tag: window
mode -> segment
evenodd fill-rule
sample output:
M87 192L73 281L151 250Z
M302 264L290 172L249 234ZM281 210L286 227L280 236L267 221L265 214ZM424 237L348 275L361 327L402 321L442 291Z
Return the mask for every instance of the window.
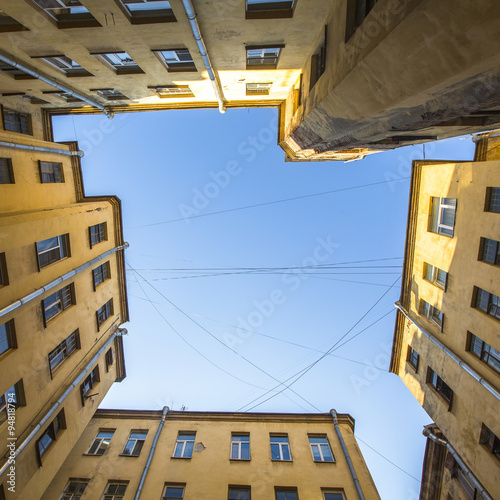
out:
M4 130L9 131L16 132L24 134L32 135L32 131L31 118L30 114L18 112L19 111L11 110L6 108L2 108L3 124Z
M108 373L110 366L112 366L114 362L114 353L113 348L109 348L105 355L106 370Z
M159 0L121 0L132 24L147 24L152 23L175 22L176 20L169 1Z
M272 460L283 461L290 461L292 460L290 452L288 437L287 435L270 435L271 454Z
M425 317L439 327L442 332L444 316L440 310L421 299L420 304L420 314Z
M410 366L416 371L418 370L419 358L419 354L410 346L408 346L407 355L407 361Z
M32 104L48 104L48 101L45 100L40 98L39 97L24 93L20 95L21 98L31 103Z
M94 76L79 64L67 56L63 55L56 55L54 56L43 56L32 57L35 59L41 59L47 63L54 68L58 70L64 74L68 77L79 77ZM61 91L53 91L55 94Z
M315 52L311 58L310 83L310 90L311 90L324 72L326 68L326 52L327 30L327 26L325 26L324 31L324 36L322 41L319 47Z
M122 452L122 455L138 457L144 444L148 431L136 430L138 431L132 431L126 444Z
M275 494L276 500L298 500L298 496L297 489L295 488L283 488L279 487L281 488L275 488Z
M329 490L322 490L324 500L345 500L344 493L343 495L343 490L336 490L338 489L333 490L327 489Z
M80 1L76 0L34 0L48 15L55 20L58 28L60 29L84 27L97 27L101 26L97 21L90 13L87 8L82 5Z
M110 264L108 260L107 262L103 264L92 270L92 274L94 290L96 290L98 286L111 277L110 274Z
M327 438L326 436L319 436L309 435L308 437L314 461L317 462L334 462L334 458Z
M12 163L10 158L0 158L0 184L14 184L14 177L12 167Z
M484 312L498 320L500 320L500 297L486 291L477 287L474 287L473 300L473 307L474 307Z
M62 494L59 498L59 500L80 500L90 480L86 478L70 478Z
M42 161L38 161L39 166L40 178L42 183L64 183L64 178L63 167L62 163Z
M42 309L44 321L45 324L56 316L75 303L74 292L74 285L71 284L64 287L42 300Z
M108 447L112 437L115 431L113 428L109 430L100 430L89 448L87 452L88 455L99 455L97 456L103 455Z
M129 481L115 480L109 480L103 495L102 500L123 500Z
M194 97L194 93L193 93L188 85L168 85L164 86L147 87L154 91L158 97L163 98L189 97Z
M127 52L123 51L119 52L99 53L91 54L98 57L102 62L115 71L117 75L129 74L133 74L144 73L142 70Z
M7 32L26 31L30 31L26 27L19 23L18 21L4 13L5 12L0 11L0 32ZM0 498L2 498L1 495L0 493Z
M269 95L272 84L273 83L247 83L246 86L246 95Z
M107 222L102 222L104 223L97 224L89 227L89 239L91 249L95 245L108 239L107 232Z
M250 434L232 434L231 439L231 460L250 460Z
M36 77L25 72L21 70L2 61L0 61L0 70L16 79L17 80L32 79L36 79Z
M184 496L185 484L179 484L165 483L162 500L175 500L182 499Z
M486 191L486 196L485 211L491 212L500 213L500 187L488 187Z
M468 332L467 350L479 358L483 362L488 365L500 375L500 352L485 342L481 339L470 332Z
M246 46L246 69L276 69L281 51L284 45L275 45L271 46Z
M99 332L100 327L112 314L113 316L113 299L111 299L107 302L100 308L96 311L97 324L97 328Z
M1 355L13 348L17 348L17 344L16 340L14 319L12 319L0 325L0 355Z
M21 380L4 393L0 395L0 424L4 423L8 418L9 413L12 413L13 410L25 405L23 381Z
M9 282L6 263L5 253L4 252L0 252L0 287L5 286L9 284Z
M83 103L83 101L77 97L76 97L72 94L71 93L58 90L54 91L42 91L43 94L50 94L55 95L64 101L68 103L74 103L78 102Z
M276 0L272 1L258 0L246 0L246 19L264 19L287 18L292 18L296 1L292 0Z
M478 260L489 263L495 265L500 266L500 242L492 239L485 238L481 238L480 243L479 258Z
M50 352L48 356L51 377L52 379L53 372L74 352L78 349L80 349L80 341L79 330L77 329L66 338Z
M229 486L228 495L228 500L251 500L251 490L250 486Z
M454 233L455 217L457 200L452 198L447 198L431 197L431 207L428 230L432 232L452 237Z
M453 396L453 392L451 388L428 366L427 375L427 384L431 386L440 396L448 405L450 410L452 402Z
M196 433L183 432L179 432L174 451L173 458L191 458L194 449L195 437Z
M59 412L59 413L56 417L48 426L39 439L38 439L36 444L38 455L40 466L41 464L41 458L47 451L50 447L57 439L61 431L66 428L66 425L64 413L64 409Z
M36 249L38 266L39 270L51 264L70 256L69 234L64 234L59 236L53 237L42 241L36 242Z
M346 30L346 34L345 41L347 42L363 22L377 2L379 0L348 0L347 3Z
M85 379L83 383L81 384L80 388L82 403L82 405L85 405L86 400L93 396L90 394L92 390L95 386L100 380L99 371L99 367L97 364L94 368Z
M497 459L500 459L500 439L483 423L482 425L480 439L480 444L484 445Z
M129 100L126 96L116 89L108 88L110 89L93 89L90 91L95 92L99 95L99 96L109 101L116 100Z
M437 267L424 262L424 279L425 279L435 285L444 290L446 290L447 278L447 273Z
M155 54L164 65L168 72L196 72L197 70L193 60L188 49L182 48L178 48L180 49L153 50Z

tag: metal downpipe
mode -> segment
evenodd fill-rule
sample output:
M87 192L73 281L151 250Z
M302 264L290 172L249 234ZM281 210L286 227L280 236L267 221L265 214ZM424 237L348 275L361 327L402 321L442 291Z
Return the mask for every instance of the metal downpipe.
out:
M161 421L156 432L148 457L146 464L143 470L139 484L135 495L133 500L139 500L149 469L150 465L152 461L159 437L165 422L166 417L169 410L169 406L164 406Z
M219 106L219 110L222 114L226 112L226 108L222 91L216 79L208 54L196 17L196 14L191 0L182 0L183 5L190 24L193 35L197 44L206 69L212 84Z
M31 442L42 427L53 416L56 411L62 404L66 398L87 374L94 364L114 340L116 336L120 336L127 333L126 329L117 328L115 331L85 367L80 374L65 391L40 421L33 429L23 442L17 447L14 457L14 461L24 449ZM10 466L10 461L8 458L0 470L0 478Z
M16 143L12 142L0 141L0 147L12 148L17 149L22 149L26 150L44 152L58 154L70 156L76 156L80 157L80 158L84 156L84 152L80 150L74 151L70 151L62 149L46 147L36 146L25 144Z
M116 247L106 252L74 269L50 282L44 286L25 296L0 310L0 318L5 315L13 311L54 287L84 270L110 255L120 250L126 250L129 246L128 242Z
M500 392L461 359L452 351L430 333L425 330L418 322L411 318L409 314L399 301L394 304L398 310L411 322L416 325L419 330L430 340L470 375L484 387L498 400L500 400Z
M464 462L453 447L450 444L447 440L438 437L432 432L435 427L431 426L425 426L424 428L423 435L429 438L440 445L445 446L450 453L465 473L466 476L473 485L478 489L485 500L493 500L493 499L481 483Z
M365 500L364 494L363 494L359 480L356 473L348 451L341 433L338 424L337 412L333 408L330 412L333 418L334 425L337 436L339 440L345 457L354 483L360 500Z
M49 77L45 76L37 71L23 64L18 62L12 58L3 54L0 54L0 60L32 76L77 98L101 110L108 118L112 118L113 114L102 105L96 101L76 91Z

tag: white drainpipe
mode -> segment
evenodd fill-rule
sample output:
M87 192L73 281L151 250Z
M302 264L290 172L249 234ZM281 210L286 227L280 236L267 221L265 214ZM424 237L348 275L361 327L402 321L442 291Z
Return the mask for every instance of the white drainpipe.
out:
M120 250L126 250L129 246L128 242L116 247L106 252L74 269L50 282L46 285L25 296L0 310L0 318L5 315L13 311L61 283L93 265L108 256Z
M16 143L12 142L0 141L0 147L12 148L17 149L22 149L26 150L44 152L58 154L70 156L76 156L80 157L80 158L84 156L84 152L80 150L75 151L71 151L62 149L47 147L36 146L25 144Z
M183 5L190 24L193 35L197 44L206 69L212 84L219 106L219 110L221 113L225 113L226 109L224 101L223 92L218 83L215 76L201 32L196 18L196 14L191 0L182 0Z
M480 492L482 496L485 500L493 500L493 499L486 490L481 483L467 466L462 459L455 450L450 444L447 440L437 437L433 432L432 426L425 426L424 428L423 435L429 438L440 445L445 446L464 472L466 476L469 480Z
M164 406L161 421L156 432L152 445L151 449L148 456L147 462L143 470L141 477L140 482L135 495L134 500L139 500L149 469L150 465L152 461L159 437L165 422L166 417L169 410L169 406Z
M66 93L87 103L100 109L108 118L112 118L113 114L98 102L78 92L51 78L46 76L6 55L0 53L0 61L2 61L13 67L17 68L30 75L52 86L57 88Z
M397 309L401 311L401 313L421 331L423 335L429 339L463 369L484 387L498 400L500 400L500 392L480 375L461 359L452 351L430 333L425 330L415 319L411 318L409 314L399 301L395 305Z
M15 460L19 455L34 438L40 430L50 419L61 406L66 398L87 374L100 357L107 349L114 340L116 336L120 336L126 334L128 330L119 328L115 330L115 331L85 367L80 374L53 405L50 409L24 440L17 448L13 459ZM0 477L9 469L10 461L6 459L6 461L0 470Z
M364 494L363 494L359 480L356 473L351 459L340 430L338 424L337 412L333 408L330 412L333 418L335 430L343 451L345 457L354 483L360 500L365 500Z

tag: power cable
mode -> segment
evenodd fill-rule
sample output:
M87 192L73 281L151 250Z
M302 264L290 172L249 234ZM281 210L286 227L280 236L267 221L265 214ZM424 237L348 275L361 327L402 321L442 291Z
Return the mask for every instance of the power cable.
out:
M386 184L395 181L392 180L388 181L383 181L333 190L305 195L284 199L239 207L213 212L175 219L142 225L133 227L128 229L135 229L160 225L167 224L175 222L184 221L197 218L206 217L219 214L237 211L264 206L288 202L291 201L330 194L369 187L379 185ZM397 180L405 180L411 177L402 177Z

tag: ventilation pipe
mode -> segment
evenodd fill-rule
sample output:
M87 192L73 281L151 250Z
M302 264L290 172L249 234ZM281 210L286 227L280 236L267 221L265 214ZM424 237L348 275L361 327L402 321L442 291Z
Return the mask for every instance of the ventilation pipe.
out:
M193 35L197 44L206 69L212 84L219 106L219 111L224 114L226 111L222 89L216 79L208 54L196 17L196 15L191 0L182 0L183 5L190 24Z
M452 351L430 333L425 330L420 324L410 317L409 313L405 309L399 301L395 305L398 310L421 331L423 335L431 341L441 350L446 354L463 369L485 388L498 400L500 400L500 392L481 376L461 359Z
M129 246L128 242L116 247L87 262L52 281L46 285L25 296L6 307L0 310L0 318L13 311L49 290L86 269L94 265L94 264L120 250L126 250Z
M71 156L76 156L80 157L80 158L84 156L84 152L80 150L75 151L71 151L62 149L47 147L36 146L25 144L16 143L12 142L0 141L0 147L19 149L34 151L44 152L64 155Z
M150 465L152 461L159 437L165 422L166 417L169 410L168 406L164 406L161 421L156 432L148 457L147 461L141 476L140 482L135 495L134 500L139 500L149 469Z
M333 418L334 425L337 436L339 440L345 457L354 483L360 500L365 500L363 492L352 462L340 430L338 424L337 412L333 408L330 412Z
M31 442L39 431L51 418L60 407L68 396L78 385L84 378L99 358L108 348L114 340L116 336L121 336L127 334L127 329L117 328L115 331L85 367L80 374L65 391L25 439L17 448L14 457L11 457L15 460L19 455ZM0 477L8 470L11 460L7 459L0 470Z
M477 478L467 466L462 459L455 450L446 439L441 438L437 437L434 433L435 425L430 425L424 427L423 435L429 438L435 442L447 448L447 449L461 468L470 482L474 485L475 488L479 490L482 496L486 500L493 500L493 499Z
M17 61L10 57L0 53L0 60L15 68L16 68L50 85L59 89L64 92L89 104L100 109L108 118L112 118L113 114L98 102L78 92L67 87L58 81L46 76L31 68Z

